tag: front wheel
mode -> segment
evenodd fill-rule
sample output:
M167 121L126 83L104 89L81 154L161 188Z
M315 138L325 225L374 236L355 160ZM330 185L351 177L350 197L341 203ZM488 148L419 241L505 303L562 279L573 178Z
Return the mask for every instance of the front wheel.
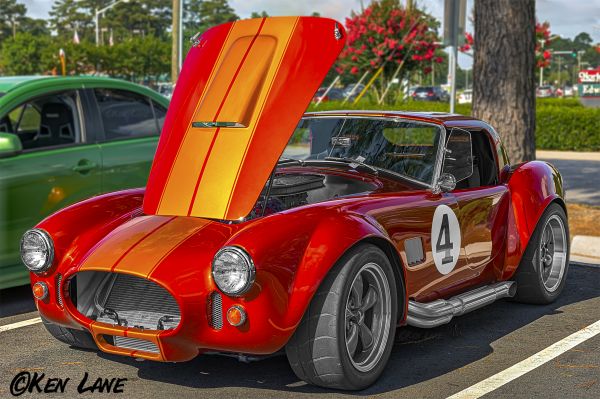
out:
M519 302L539 304L547 304L553 302L560 294L564 287L569 264L569 231L565 211L559 204L551 203L542 215L530 240L514 278L517 284L517 292L514 299Z
M349 251L331 270L317 291L296 331L286 347L286 352L292 369L299 378L309 383L323 387L350 390L364 389L374 383L384 370L392 349L396 326L398 303L396 282L390 261L380 249L372 245L361 245Z

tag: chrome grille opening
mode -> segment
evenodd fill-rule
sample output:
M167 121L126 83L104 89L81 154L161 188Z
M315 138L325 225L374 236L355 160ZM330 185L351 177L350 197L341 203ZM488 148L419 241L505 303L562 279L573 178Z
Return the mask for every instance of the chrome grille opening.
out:
M167 290L152 281L135 276L117 273L87 271L76 274L76 302L78 311L88 318L110 324L147 330L168 330L176 328L180 321L180 312L177 302Z
M209 312L208 310L209 320L209 324L212 328L220 330L223 326L222 298L220 293L216 292L212 292L209 296L208 304Z
M119 336L114 336L104 335L105 340L111 344L116 347L129 349L139 351L154 353L160 353L160 351L156 344L150 341L135 338Z

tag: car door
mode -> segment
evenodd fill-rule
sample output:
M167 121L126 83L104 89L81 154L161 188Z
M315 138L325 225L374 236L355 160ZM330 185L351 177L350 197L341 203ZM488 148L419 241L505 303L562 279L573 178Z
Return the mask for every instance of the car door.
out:
M5 158L0 158L0 266L2 270L0 288L27 282L27 274L20 261L19 248L20 237L25 230L32 227L48 215L70 204L98 194L101 190L100 151L98 145L88 142L82 118L80 95L77 90L68 90L29 99L11 110L7 115L0 115L2 129L6 132L16 134L21 141L23 148L21 153Z
M101 129L99 142L102 159L102 190L106 192L145 186L156 149L158 138L166 112L165 108L143 95L131 91L119 89L94 89L88 91L92 98L92 102L96 104Z
M469 171L457 170L455 165L445 164L445 171L458 176L456 188L453 192L457 200L459 207L458 217L460 222L464 244L470 267L478 273L503 251L506 234L505 222L507 217L509 198L508 190L506 186L498 184L499 176L497 163L489 134L483 130L467 131L454 128L448 145L456 147L456 158L463 159L472 159L468 164ZM451 141L461 137L469 137L470 149L464 146L458 147Z

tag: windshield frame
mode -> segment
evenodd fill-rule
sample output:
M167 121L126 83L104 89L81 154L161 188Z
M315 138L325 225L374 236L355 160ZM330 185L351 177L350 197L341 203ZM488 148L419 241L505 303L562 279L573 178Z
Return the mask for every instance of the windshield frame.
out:
M435 127L440 129L440 137L435 160L432 179L431 183L427 183L399 173L367 163L365 164L385 173L411 182L432 190L437 186L441 172L446 145L447 129L443 123L438 123L399 116L390 116L380 115L376 116L364 115L342 114L330 114L324 115L313 114L304 116L300 119L299 124L308 119L327 118L344 119L342 125L333 137L337 137L342 131L347 119L359 119L382 120L397 122L407 122ZM339 163L339 161L320 159L311 159L301 161L305 164L321 163Z

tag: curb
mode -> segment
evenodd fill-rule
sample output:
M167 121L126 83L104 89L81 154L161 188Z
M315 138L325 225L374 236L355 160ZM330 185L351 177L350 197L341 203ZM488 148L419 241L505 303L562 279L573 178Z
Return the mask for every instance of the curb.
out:
M571 244L571 254L570 259L574 261L593 264L600 264L600 237L578 235L573 237Z

